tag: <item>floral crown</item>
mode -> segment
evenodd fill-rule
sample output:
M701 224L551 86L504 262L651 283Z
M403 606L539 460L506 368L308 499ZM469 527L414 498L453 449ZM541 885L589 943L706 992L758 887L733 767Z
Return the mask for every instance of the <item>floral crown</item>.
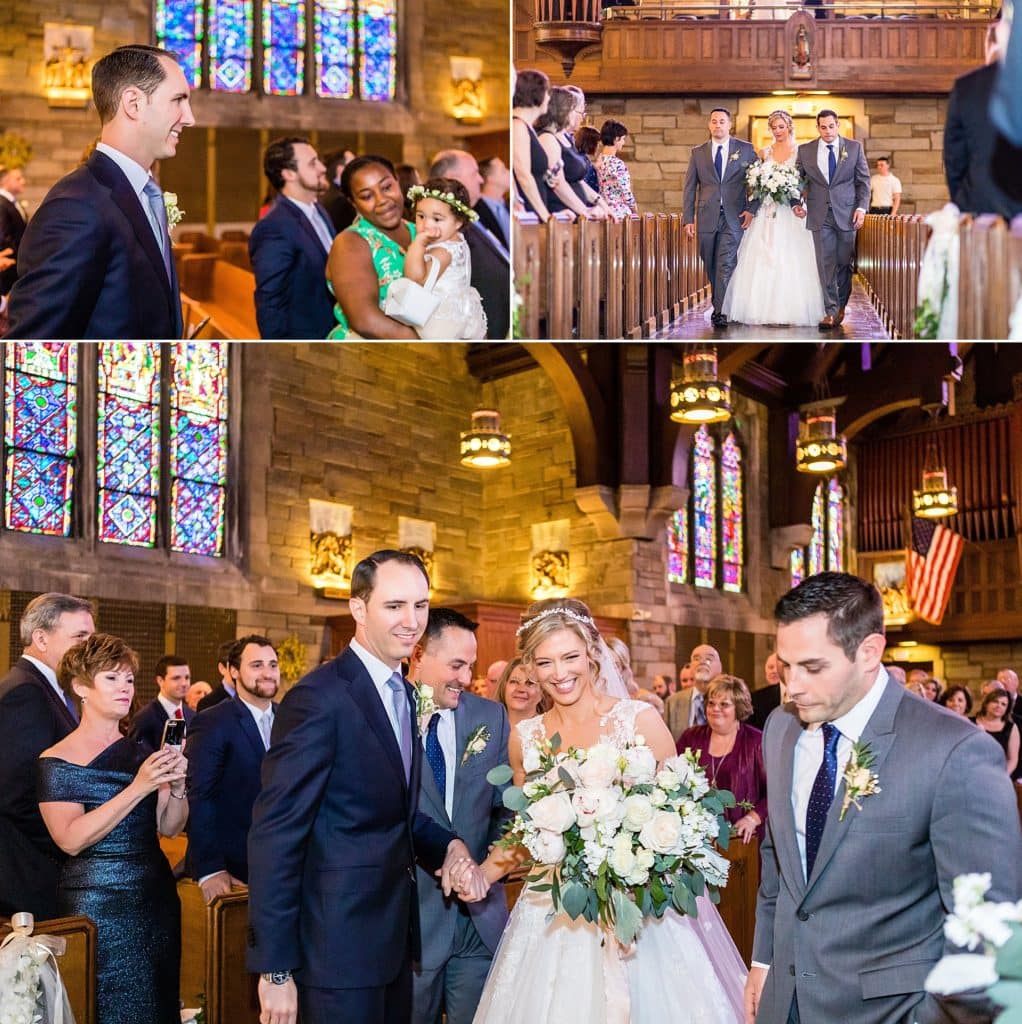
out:
M555 614L564 616L595 629L595 622L591 617L583 615L563 606L558 606L545 609L523 623L516 632L516 636L520 635L526 630L542 619Z
M422 185L412 185L407 192L407 198L413 205L423 198L431 198L443 202L459 213L469 221L473 222L479 219L476 211L459 200L452 192L429 188Z

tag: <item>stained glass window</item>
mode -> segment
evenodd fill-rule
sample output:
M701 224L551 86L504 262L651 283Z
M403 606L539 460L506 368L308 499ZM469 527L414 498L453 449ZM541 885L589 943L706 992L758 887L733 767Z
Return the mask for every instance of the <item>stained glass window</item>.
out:
M714 587L716 582L717 529L716 518L717 500L716 487L715 443L704 424L695 434L692 458L693 524L694 544L694 581L697 587Z
M360 68L360 95L365 100L391 100L394 96L396 72L396 0L362 0L359 11L359 37L361 49Z
M828 553L827 566L830 571L842 571L844 567L844 523L843 490L836 476L829 481L827 493L827 545Z
M355 23L353 4L354 0L315 0L314 11L314 46L316 70L316 94L321 97L336 98L350 98L354 95Z
M172 482L170 516L172 550L215 556L223 554L227 465L227 344L222 342L176 342L173 351L173 375L171 387L171 430L170 472Z
M742 453L732 433L728 435L721 448L721 523L723 590L733 592L741 592L743 581L743 498Z
M814 575L824 570L825 540L825 531L824 520L825 516L823 486L821 481L815 490L811 513L811 519L812 535L808 551L808 575Z
M5 433L6 485L4 495L5 526L14 530L60 536L70 536L72 519L72 499L77 433L77 371L78 345L74 342L38 342L34 343L7 343L5 363Z
M209 41L208 49L210 85L212 89L230 92L248 92L251 87L253 46L253 0L210 0Z
M153 546L156 538L157 506L160 478L160 345L155 342L102 342L98 347L97 483L98 493L98 537L104 541L139 546Z
M667 524L668 581L684 584L689 582L688 562L689 554L687 509L682 508L673 513Z
M201 61L201 46L204 33L204 3L199 0L155 0L155 28L157 45L175 54L192 89L200 86Z
M804 580L806 575L805 568L805 548L796 548L790 552L790 585L793 589Z
M305 28L305 0L263 0L262 16L263 72L263 90L266 94L279 95L301 95L304 90L304 51L306 35Z

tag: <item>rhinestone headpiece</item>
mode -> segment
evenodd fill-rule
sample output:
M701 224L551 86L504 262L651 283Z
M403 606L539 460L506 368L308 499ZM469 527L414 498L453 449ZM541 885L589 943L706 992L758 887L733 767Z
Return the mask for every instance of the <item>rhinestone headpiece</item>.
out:
M555 614L564 616L595 629L595 622L591 617L580 614L564 606L558 606L545 609L523 623L516 632L516 636L520 636L525 630L544 618Z

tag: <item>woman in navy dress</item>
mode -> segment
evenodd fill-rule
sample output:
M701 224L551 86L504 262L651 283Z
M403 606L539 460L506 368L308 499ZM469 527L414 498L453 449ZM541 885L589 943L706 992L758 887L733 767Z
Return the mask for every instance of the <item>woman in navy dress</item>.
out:
M148 756L135 742L121 735L119 724L131 707L138 656L120 639L107 634L96 634L67 651L57 671L62 685L76 694L82 703L79 727L40 756L38 792L42 816L56 844L68 854L58 885L58 906L62 914L89 916L97 925L97 1024L179 1024L180 906L171 869L159 846L158 832L172 837L182 830L187 817L185 790L186 761L179 748L166 746Z

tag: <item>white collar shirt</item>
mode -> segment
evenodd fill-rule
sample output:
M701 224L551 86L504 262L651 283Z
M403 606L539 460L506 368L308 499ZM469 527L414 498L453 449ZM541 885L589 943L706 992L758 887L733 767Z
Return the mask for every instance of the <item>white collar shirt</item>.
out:
M400 675L400 667L392 668L383 662L355 640L351 639L350 647L365 667L376 689L395 734L399 750L401 746L401 724L395 720L388 684L389 680L397 671Z
M66 697L58 682L56 674L49 666L31 655L23 654L23 657L39 670L53 689L60 699L62 703L66 703Z
M252 716L265 748L269 750L269 737L271 733L275 709L274 705L271 701L265 710L258 707L239 696L240 701Z
M437 726L437 737L444 757L445 767L445 780L444 805L449 818L453 817L453 805L456 764L456 729L453 709L439 709L437 713L440 717ZM426 748L427 728L423 728L421 740L424 752ZM423 766L423 771L432 771L427 759Z
M817 155L818 167L825 181L830 181L828 143L825 143L820 137ZM841 156L841 152L842 140L839 135L833 142L835 161L839 163Z
M181 708L183 717L182 702L176 703L163 696L162 694L158 694L157 699L166 712L169 719L173 719L177 718L177 710Z
M329 252L332 245L332 240L324 219L318 211L315 203L307 203L290 196L284 196L305 215L324 249Z
M150 171L144 168L134 160L106 143L101 142L96 144L96 151L100 152L107 156L114 161L127 178L139 202L140 206L148 221L152 224L152 217L148 200L143 193L143 189L152 177Z

